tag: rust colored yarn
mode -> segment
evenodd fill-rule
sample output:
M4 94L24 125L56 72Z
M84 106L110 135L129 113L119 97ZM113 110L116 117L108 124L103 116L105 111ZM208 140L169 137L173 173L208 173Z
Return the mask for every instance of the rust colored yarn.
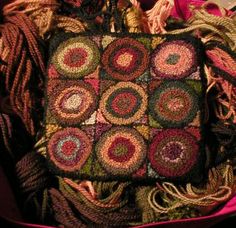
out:
M7 66L3 68L3 73L5 77L5 87L9 95L11 105L14 112L21 118L29 132L34 136L36 129L36 120L35 116L39 114L36 109L37 105L36 97L39 96L43 86L43 75L45 72L45 67L42 54L39 47L40 43L37 31L34 25L26 15L19 13L18 14L5 16L4 20L4 24L0 26L0 30L2 37L3 48L9 52L5 60Z
M115 182L108 183L104 183L100 190L101 182L98 182L98 185L89 181L82 181L82 182L78 184L69 179L65 178L64 177L64 181L73 188L77 190L80 194L81 199L89 206L93 208L101 211L108 212L113 211L119 209L128 203L127 197L122 197L123 193L124 193L126 188L128 185L128 183L117 183L117 187ZM110 186L107 188L109 188L113 189L115 186L115 190L105 198L103 196L104 185ZM97 190L96 192L95 187L95 185Z

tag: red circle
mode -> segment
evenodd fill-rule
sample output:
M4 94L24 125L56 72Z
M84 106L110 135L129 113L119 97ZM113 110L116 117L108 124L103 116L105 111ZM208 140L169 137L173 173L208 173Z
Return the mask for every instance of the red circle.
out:
M133 156L135 152L135 147L130 140L122 137L118 137L120 138L116 138L112 143L109 149L108 150L108 155L110 158L111 159L117 162L122 162L129 161ZM119 156L115 154L114 155L114 151L118 146L122 146L126 148L127 152L120 156Z
M77 147L77 146L74 142L70 141L65 142L62 146L62 150L65 155L71 155L73 152Z
M127 92L124 92L117 95L116 96L112 101L111 106L114 111L118 114L120 115L124 115L128 114L132 111L135 106L137 102L137 100L135 96L131 93Z
M119 70L124 71L127 73L132 72L132 70L133 70L135 66L135 62L137 61L137 54L133 49L129 48L122 48L116 53L115 54L113 58L113 62L114 66L115 67ZM123 66L119 65L119 63L117 61L120 55L124 54L126 53L130 53L128 54L132 55L132 59L128 66Z
M154 137L150 146L149 153L149 158L152 168L160 175L167 177L179 177L187 174L193 167L197 160L198 155L199 151L199 147L197 141L194 136L184 130L180 129L168 129L159 133ZM182 148L178 145L181 144ZM171 143L173 145L168 145ZM182 149L182 151L179 150Z
M67 51L67 52L64 56L64 58L63 63L68 66L71 67L79 67L85 64L86 60L88 56L88 53L82 48L72 48Z
M112 78L119 80L126 81L130 81L142 75L148 67L149 63L149 53L144 44L132 38L125 37L125 38L116 39L108 45L104 52L102 56L102 61L103 67L107 74ZM119 56L126 53L130 54L132 58L129 63L129 64L122 66L122 64L119 64L118 61Z
M92 150L92 144L90 138L86 134L86 133L81 130L77 128L66 128L61 130L60 130L53 134L49 141L47 146L48 150L48 154L51 161L60 169L71 172L78 170L85 164Z

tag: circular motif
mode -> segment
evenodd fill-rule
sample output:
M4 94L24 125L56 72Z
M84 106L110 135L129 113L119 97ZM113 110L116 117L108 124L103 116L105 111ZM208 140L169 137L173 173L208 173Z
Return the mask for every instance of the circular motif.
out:
M142 137L136 130L124 127L115 127L103 134L97 144L95 148L96 154L98 159L100 163L107 172L116 175L128 175L138 170L143 163L145 159L146 155L146 146L144 141Z
M66 81L65 83L61 83L59 87L53 96L50 96L50 109L52 113L59 122L65 125L74 125L79 123L89 118L89 116L96 110L97 97L96 93L91 85L87 83L79 81L74 82L70 81Z
M180 129L168 129L161 132L156 135L153 140L150 146L149 153L149 158L152 168L160 175L167 177L179 177L184 175L188 173L193 167L197 161L199 148L197 141L192 135L185 131Z
M95 42L86 37L74 37L76 38L71 38L60 44L58 48L53 56L52 61L56 68L59 73L68 78L79 78L87 75L93 72L97 67L100 61L100 55L99 50Z
M114 41L110 44L108 46L104 52L102 58L102 63L105 70L112 78L119 80L126 81L130 81L142 75L148 66L149 62L149 57L148 52L143 44L134 39L130 38L121 38L123 39L118 39Z
M48 153L50 158L57 167L65 171L78 171L84 165L90 154L92 150L92 146L89 138L84 132L77 128L66 128L59 131L54 134L51 138L48 143Z
M154 73L157 77L172 79L179 79L184 78L188 76L197 70L197 64L196 57L197 55L195 49L192 44L182 40L171 41L165 42L159 45L153 52L151 59L152 64L152 69Z
M157 121L163 126L171 128L176 127L182 127L191 122L192 122L197 113L199 109L198 100L198 96L194 90L186 84L178 81L174 81L170 82L166 82L156 89L154 93L151 97L149 103L149 109L152 116Z
M120 82L115 85L110 87L102 96L100 103L100 108L103 114L108 121L114 124L121 125L126 125L132 123L137 120L141 118L144 114L146 110L147 106L147 95L142 87L136 84L129 82Z

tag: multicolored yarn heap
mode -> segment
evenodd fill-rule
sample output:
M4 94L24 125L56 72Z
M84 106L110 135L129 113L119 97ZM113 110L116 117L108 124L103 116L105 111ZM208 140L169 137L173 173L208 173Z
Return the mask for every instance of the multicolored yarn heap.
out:
M192 17L185 23L175 24L170 16L172 5L170 0L159 0L151 10L144 12L138 0L118 1L118 8L113 7L116 1L100 1L94 9L100 12L90 15L91 9L88 4L94 0L65 1L47 0L17 0L5 7L4 12L5 21L1 26L0 49L1 99L0 112L0 144L17 163L16 172L19 184L26 200L25 207L28 213L33 211L38 214L31 218L36 222L65 227L82 227L93 226L112 227L131 226L158 221L197 217L209 213L234 195L236 183L235 174L236 167L235 152L235 112L236 108L235 69L235 18L224 15L220 17L209 14L204 6L197 10L191 8ZM49 79L47 83L53 82L52 87L48 86L48 102L42 99L45 69L48 59L43 55L44 43L60 30L76 33L89 29L98 28L102 31L109 27L113 30L135 32L180 34L189 32L201 39L206 48L206 61L203 69L207 79L207 98L209 106L203 113L209 114L208 125L213 122L213 126L209 131L215 138L213 146L207 136L207 158L206 167L209 171L208 177L199 185L187 183L169 182L158 179L157 184L142 185L131 182L114 182L89 181L52 174L45 157L49 155L48 148L60 140L57 157L53 155L58 164L68 173L82 165L84 173L90 173L89 166L93 168L94 174L102 172L107 176L105 169L110 170L111 163L100 161L104 166L92 167L93 160L89 157L91 149L91 138L94 137L98 154L103 152L104 144L110 136L115 137L116 131L122 132L128 146L117 148L116 155L121 155L128 149L133 151L132 141L137 143L140 150L145 150L151 136L154 142L149 146L154 150L165 147L161 157L166 164L179 155L180 143L191 142L193 155L197 152L195 140L201 138L199 112L204 108L191 106L199 97L203 89L198 81L199 73L198 60L194 59L192 45L183 45L183 36L174 41L169 42L159 35L131 38L138 48L129 49L129 55L122 51L117 55L118 47L108 48L114 43L130 37L130 35L99 36L95 34L88 41L84 52L80 45L66 53L74 59L61 64L63 48L57 53L59 57L49 59L56 64L48 68ZM129 57L133 55L146 56L155 48L155 61L160 63L149 68L150 61L137 58L138 64ZM51 54L56 52L56 47L65 40L74 40L66 45L72 45L79 36L83 41L86 36L77 34L68 39L64 37L51 47ZM44 121L38 110L42 110L45 102L48 108L46 115L46 130L35 135ZM17 115L21 118L28 131L34 136L26 150L22 143L22 137L27 142L28 136L23 131L22 124ZM162 170L161 175L170 177L174 173L171 169L165 170L159 160L154 160L155 166ZM168 53L168 45L180 47L181 55ZM169 99L173 92L190 99L182 99L182 105L175 99ZM169 139L169 134L179 141L178 145L169 144L168 147L163 146ZM112 175L120 175L125 169L119 165L119 169L112 170ZM163 154L168 154L174 146L178 149L168 160ZM102 128L88 127L95 124L99 114ZM145 167L149 174L157 178L155 170ZM84 151L83 156L76 156L76 147ZM67 2L67 7L72 9L63 14L64 2ZM96 75L108 83L96 83ZM148 113L149 125L144 124L147 119L139 117ZM143 170L139 170L133 177L143 176ZM157 55L167 54L166 62ZM149 128L159 129L152 136ZM172 25L183 28L170 31ZM31 144L33 140L38 140L33 150ZM148 88L154 96L149 100ZM154 102L164 108L155 109ZM106 101L108 105L101 105L101 98ZM87 58L88 53L94 53L93 58ZM131 164L131 174L137 168ZM116 124L121 120L125 122L123 126ZM183 133L181 129L185 126L189 129ZM150 74L144 73L147 68L151 70ZM134 121L138 122L136 127L131 126ZM126 61L118 55L125 55ZM122 17L123 23L116 22ZM102 107L101 113L94 114ZM120 99L127 102L116 103ZM61 153L69 149L71 153ZM108 56L112 56L110 65ZM115 138L115 145L120 142ZM136 157L140 162L143 157ZM105 48L107 55L102 54ZM178 68L172 68L179 63ZM63 136L69 133L69 138ZM166 106L167 101L172 105ZM10 72L7 79L6 72Z
M204 82L201 72L201 62L199 58L201 54L201 46L200 41L189 36L179 37L163 37L142 35L118 36L113 34L101 35L78 35L61 33L51 40L51 52L48 70L47 84L45 128L48 129L47 124L54 126L59 129L47 138L47 157L49 164L56 174L70 177L94 180L105 180L158 179L164 177L181 180L199 182L204 174L204 152L199 144L204 144L204 139L202 133L202 124L204 104Z

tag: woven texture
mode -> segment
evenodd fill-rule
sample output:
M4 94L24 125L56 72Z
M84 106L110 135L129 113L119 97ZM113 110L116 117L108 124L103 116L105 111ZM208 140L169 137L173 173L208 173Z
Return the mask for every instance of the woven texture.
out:
M51 171L62 176L100 180L151 180L164 179L199 182L202 177L205 157L204 152L204 138L202 134L202 123L204 115L204 108L203 99L205 91L201 62L204 57L201 50L201 44L199 40L189 36L158 36L138 34L123 35L119 34L82 34L78 35L60 33L52 39L50 47L50 61L48 65L48 70L46 94L45 134L47 138L47 158Z

